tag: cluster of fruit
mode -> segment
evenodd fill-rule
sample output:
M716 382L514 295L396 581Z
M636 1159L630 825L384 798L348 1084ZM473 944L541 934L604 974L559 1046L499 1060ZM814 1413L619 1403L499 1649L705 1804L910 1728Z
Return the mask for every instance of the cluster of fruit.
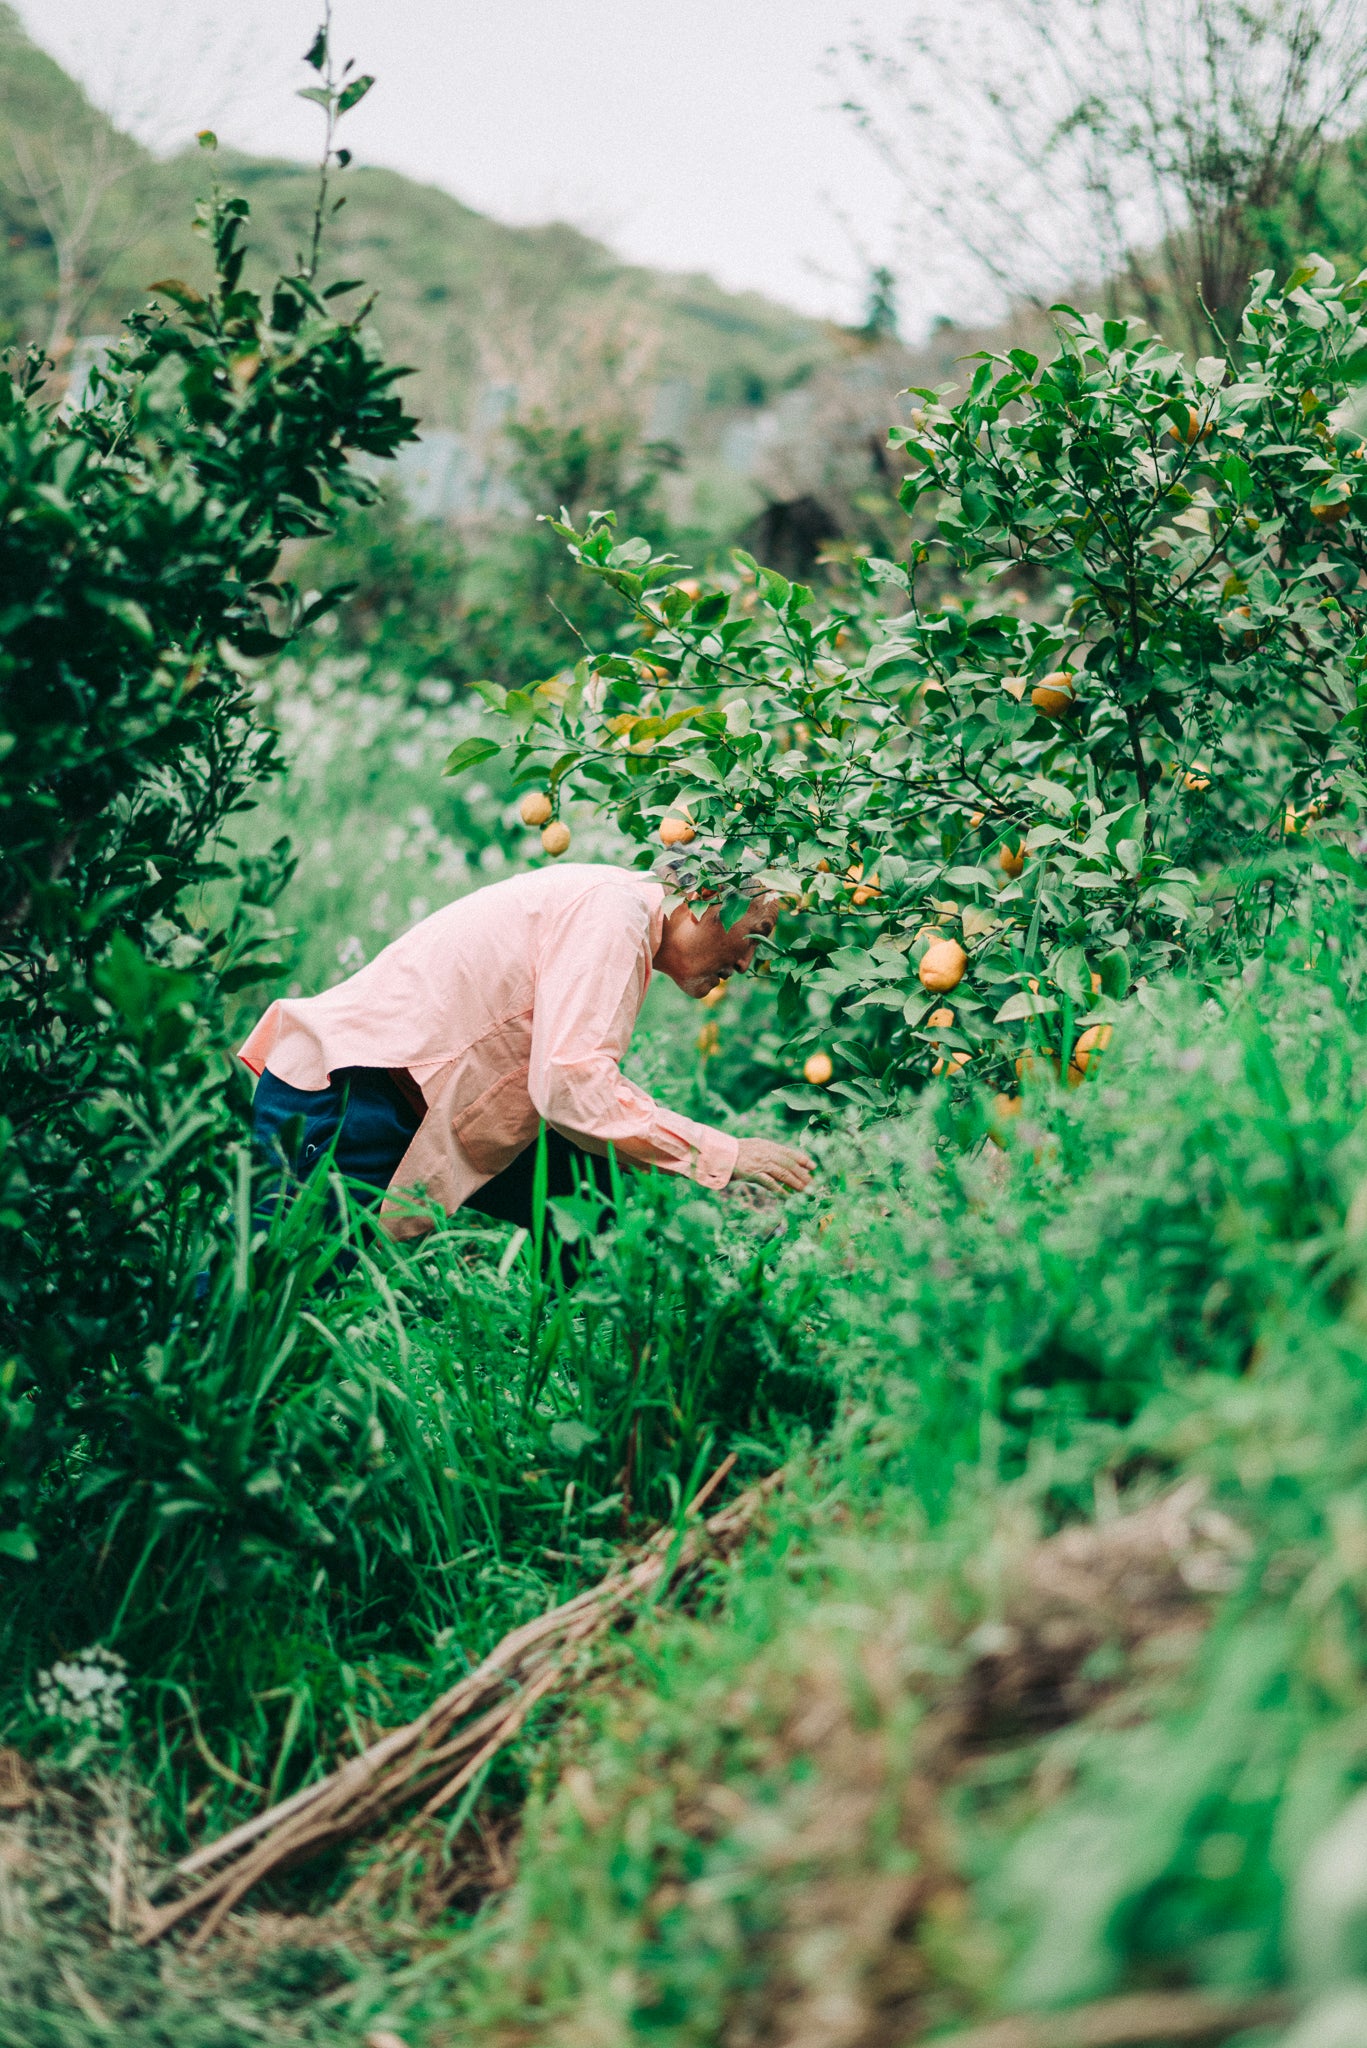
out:
M554 809L551 797L545 791L531 791L522 798L519 809L523 823L534 829L539 828L543 848L550 856L559 856L567 851L571 843L572 835L568 825L553 815Z
M524 824L533 829L539 829L543 849L550 856L559 857L569 849L572 839L570 827L562 820L554 816L555 807L550 793L536 789L523 796L519 808L519 813ZM663 819L658 834L661 843L666 849L688 844L696 837L695 828L690 819L684 815L670 814Z

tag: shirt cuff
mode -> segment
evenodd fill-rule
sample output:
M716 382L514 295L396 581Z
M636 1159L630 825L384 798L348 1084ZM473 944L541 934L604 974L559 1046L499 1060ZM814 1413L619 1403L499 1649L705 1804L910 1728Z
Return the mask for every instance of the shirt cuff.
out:
M738 1155L738 1139L709 1125L694 1125L696 1152L692 1177L701 1185L716 1189L724 1188L730 1181Z

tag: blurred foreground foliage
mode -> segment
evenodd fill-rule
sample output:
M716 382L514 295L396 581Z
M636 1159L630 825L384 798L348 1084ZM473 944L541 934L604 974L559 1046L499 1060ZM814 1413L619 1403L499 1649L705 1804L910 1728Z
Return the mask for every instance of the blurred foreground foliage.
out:
M319 530L338 496L368 496L371 486L349 466L351 454L388 455L412 430L361 324L334 315L303 276L282 280L267 302L240 287L245 202L219 196L201 211L218 279L207 298L171 279L161 289L172 310L137 315L88 406L64 417L42 402L39 361L0 378L4 489L0 552L6 619L0 807L5 855L0 924L0 1061L3 1071L0 1341L7 1359L3 1549L30 1557L25 1500L39 1473L85 1440L81 1390L110 1357L128 1363L179 1307L214 1238L236 1112L216 1038L222 996L274 971L253 919L289 871L283 845L242 871L224 917L205 919L204 885L227 874L220 837L253 783L274 768L271 738L254 722L243 674L310 616L291 587L271 582L282 540Z

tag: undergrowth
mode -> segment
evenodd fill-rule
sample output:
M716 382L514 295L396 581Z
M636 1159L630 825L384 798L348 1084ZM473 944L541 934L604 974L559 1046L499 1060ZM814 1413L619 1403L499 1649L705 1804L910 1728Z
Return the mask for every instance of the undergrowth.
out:
M1 1624L5 1739L106 1764L121 1738L171 1840L290 1790L350 1742L412 1710L479 1660L507 1629L603 1574L623 1540L674 1515L729 1450L743 1475L771 1469L792 1435L830 1411L829 1386L812 1359L813 1286L785 1262L786 1236L659 1180L621 1188L614 1204L585 1196L549 1205L537 1239L456 1223L405 1251L374 1235L320 1176L262 1229L244 1153L235 1223L202 1291L133 1372L106 1373L67 1426L72 1454L49 1473L35 1527L37 1559L14 1577ZM125 1660L121 1726L102 1732L40 1677L95 1644Z
M774 1385L767 1457L789 1431L787 1475L758 1539L714 1574L689 1611L654 1609L523 1742L512 1774L488 1785L465 1836L423 1835L370 1909L334 1912L335 1869L287 1878L205 1961L145 1958L102 1931L104 1848L69 1886L64 1959L133 2043L257 2038L361 2040L379 2025L408 2042L914 2040L1000 2008L1050 2009L1119 1991L1308 1997L1356 1970L1362 1902L1315 1908L1316 1844L1367 1776L1364 1616L1367 1531L1367 1023L1344 954L1299 943L1216 994L1152 984L1083 1088L1031 1087L1023 1113L986 1138L991 1109L970 1091L931 1089L910 1116L826 1139L827 1198L791 1212L783 1237L738 1241L733 1215L662 1189L642 1192L578 1291L538 1282L534 1261L467 1266L473 1235L448 1234L416 1261L368 1265L309 1322L366 1427L407 1428L403 1512L375 1466L346 1516L372 1560L339 1612L374 1628L363 1711L390 1722L443 1681L437 1622L469 1654L477 1598L492 1629L592 1572L620 1533L623 1426L641 1412L641 1512L660 1517L720 1446L760 1435L734 1350L708 1381L707 1331L756 1326L745 1274L770 1270ZM70 1987L39 1979L45 1940L30 1912L4 1962L8 2039L31 2045L98 2038ZM817 1294L839 1406L830 1418L783 1379ZM641 1341L643 1306L687 1330L632 1409L607 1397ZM236 1617L245 1701L267 1641L240 1595L217 1610ZM292 1697L326 1698L341 1622L305 1681L301 1654ZM248 1766L262 1780L282 1753L278 1720ZM341 1701L310 1727L310 1743L341 1741ZM424 1657L405 1679L395 1622ZM695 1304L668 1293L693 1260ZM465 1545L465 1570L440 1580L432 1570ZM448 1459L466 1484L442 1491Z
M1363 1679L1367 1449L1363 1016L1325 956L1251 974L1224 1005L1166 986L1118 1039L1098 1086L1034 1092L1001 1149L961 1150L963 1106L945 1092L845 1156L842 1189L810 1247L845 1318L843 1413L828 1445L798 1467L761 1543L719 1579L706 1615L651 1622L563 1730L527 1813L517 1883L431 1966L414 2017L456 2011L479 2038L618 2041L909 2040L1001 2005L1047 2009L1124 1988L1268 1989L1301 1965L1307 1991L1353 1974L1364 1900L1341 1900L1312 1965L1288 1933L1288 1902L1316 1838L1367 1775ZM1071 1607L1036 1563L1071 1532L1095 1543ZM1148 1511L1153 1529L1108 1579L1105 1535Z

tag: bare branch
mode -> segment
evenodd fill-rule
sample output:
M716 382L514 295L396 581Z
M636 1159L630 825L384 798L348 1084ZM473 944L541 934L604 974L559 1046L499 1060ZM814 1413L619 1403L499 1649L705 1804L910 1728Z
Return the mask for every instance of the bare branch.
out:
M1067 286L1130 294L1148 318L1163 305L1186 341L1205 342L1209 313L1222 321L1240 305L1261 252L1264 216L1294 195L1313 193L1332 146L1350 132L1367 106L1367 0L988 0L971 12L919 5L893 48L856 43L839 64L849 112L903 185L921 279L957 269L957 296L980 295L968 314L1001 313L1003 299L1039 301Z

